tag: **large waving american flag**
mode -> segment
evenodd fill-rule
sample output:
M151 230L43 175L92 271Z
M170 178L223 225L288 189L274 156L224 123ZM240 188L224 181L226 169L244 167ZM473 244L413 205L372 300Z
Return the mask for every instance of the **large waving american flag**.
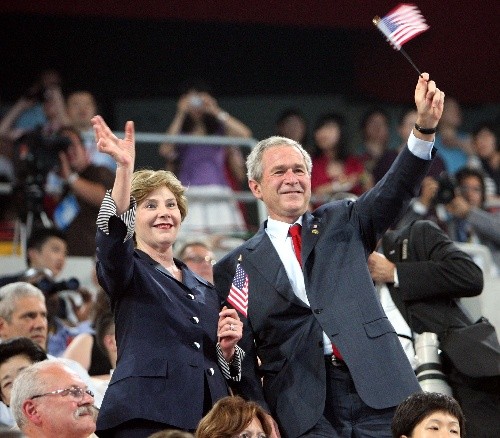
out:
M400 4L381 19L374 19L374 23L396 50L400 50L402 45L416 36L425 31L429 28L419 10L414 4Z
M231 305L244 316L247 317L248 302L248 298L249 280L248 276L242 267L240 263L238 263L235 275L232 282L227 300L227 302Z

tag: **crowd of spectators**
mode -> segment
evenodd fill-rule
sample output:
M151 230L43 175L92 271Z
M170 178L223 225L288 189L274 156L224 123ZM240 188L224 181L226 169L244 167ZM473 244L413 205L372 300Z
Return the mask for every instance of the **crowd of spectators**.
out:
M40 426L55 434L46 417L42 423L20 399L13 416L8 408L13 378L30 364L56 357L66 358L79 377L64 366L49 363L25 376L38 383L37 373L52 371L59 377L51 387L17 388L22 397L35 388L42 394L30 394L33 407L55 390L80 389L68 392L82 418L82 438L94 432L96 412L88 406L99 406L117 363L118 352L113 314L104 292L99 288L88 290L58 277L68 256L94 257L97 216L106 191L112 188L116 170L115 160L98 150L90 120L98 113L98 103L91 92L79 89L64 96L62 80L56 71L43 71L34 85L3 114L0 123L0 181L12 183L13 193L1 196L7 201L0 217L1 224L21 220L27 228L26 269L16 273L2 273L0 285L30 283L37 288L20 293L20 308L0 308L0 422L11 427L15 418L27 437ZM499 128L485 119L469 133L462 131L462 110L457 100L447 97L436 137L437 155L416 196L393 227L401 230L420 219L431 220L450 241L486 245L494 262L492 274L500 277L500 152L498 142ZM415 109L404 109L396 123L401 144L396 148L389 148L391 118L384 109L375 106L363 114L359 131L363 140L359 150L349 150L345 115L340 107L309 121L299 108L286 108L277 116L275 134L296 140L311 152L313 166L311 176L313 195L310 210L339 197L360 196L381 180L406 143L417 117ZM245 205L232 198L232 192L245 190L246 176L244 152L236 146L220 146L194 141L180 144L166 143L159 145L159 155L165 160L157 167L173 171L193 197L175 255L198 277L212 283L217 250L212 244L214 235L252 230ZM169 135L252 137L252 131L245 123L222 109L205 85L192 84L181 93L174 119L166 122ZM202 421L195 437L209 437L212 432L230 438L249 432L261 438L274 433L266 413L237 397L221 399ZM23 327L11 318L25 306L34 316L30 327ZM227 409L242 413L241 423L231 429L221 420ZM447 399L460 426L464 430L462 413ZM16 305L11 286L0 293L0 301L6 296ZM180 430L171 433L158 432L155 436L182 436ZM398 437L408 429L396 426ZM7 387L3 382L3 374L8 374ZM66 378L68 385L59 387Z

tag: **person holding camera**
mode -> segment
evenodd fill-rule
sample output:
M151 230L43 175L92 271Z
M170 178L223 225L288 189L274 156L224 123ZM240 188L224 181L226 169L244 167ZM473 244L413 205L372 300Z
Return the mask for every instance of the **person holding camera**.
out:
M0 278L0 287L15 282L27 282L39 288L44 294L46 298L48 331L48 336L41 342L47 344L42 346L55 356L61 355L71 340L81 331L87 329L71 327L65 320L67 312L63 293L70 291L76 295L80 295L85 302L85 290L80 288L80 283L77 278L59 279L60 275L66 263L67 251L67 242L65 234L56 228L34 228L28 239L26 253L27 269L17 273L5 276ZM72 311L79 312L76 308Z
M7 112L0 122L0 136L9 140L14 141L21 137L22 135L39 127L43 127L44 134L48 135L54 133L62 126L69 124L69 119L66 113L65 103L61 87L61 80L58 72L51 70L47 70L41 73L40 77L18 100Z
M414 199L410 207L398 223L397 228L400 228L418 219L429 219L435 221L454 241L483 244L489 248L495 265L492 274L497 277L500 273L500 212L490 212L485 208L486 190L483 174L481 170L465 167L456 172L454 179L444 175L436 180L428 176L423 182L419 198Z
M64 127L57 133L69 140L69 145L66 150L59 153L59 175L65 183L64 187L53 214L53 219L57 227L65 231L68 245L68 256L85 256L89 257L95 255L95 243L96 221L100 206L105 194L106 190L112 187L114 179L114 172L103 166L98 166L92 163L88 152L78 131L71 127Z
M176 145L164 142L159 149L160 155L166 159L166 168L177 175L184 186L189 187L187 194L200 199L190 199L190 213L183 225L183 232L228 231L226 230L238 231L247 230L242 212L236 203L230 199L233 188L238 190L245 179L245 167L243 157L239 148L200 143L184 143ZM250 138L252 134L250 129L239 120L220 108L216 99L206 91L207 87L202 84L188 87L188 91L181 95L178 101L176 114L166 133L170 135L185 134L199 136L224 136ZM207 202L207 194L220 200Z
M459 301L460 297L470 297L479 295L483 288L483 273L468 254L458 248L452 240L435 223L425 220L418 220L400 229L386 232L382 240L383 254L372 253L368 260L368 267L373 280L377 282L386 283L393 302L414 333L432 332L436 334L440 343L442 370L453 391L453 395L460 403L467 419L467 435L476 438L487 438L492 436L491 431L500 431L500 345L494 343L480 355L474 354L468 340L463 337L461 342L470 347L470 355L465 354L459 361L447 354L447 350L444 343L450 330L471 326L475 323L462 308ZM476 376L466 374L462 362L475 364ZM475 346L481 341L474 341ZM425 371L425 364L420 367Z

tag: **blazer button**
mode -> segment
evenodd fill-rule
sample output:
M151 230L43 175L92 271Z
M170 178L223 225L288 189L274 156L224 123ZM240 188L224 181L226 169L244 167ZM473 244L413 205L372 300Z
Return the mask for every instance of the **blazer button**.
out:
M322 313L323 309L317 308L319 309L315 309L314 312L314 313L318 314Z
M208 374L211 376L213 376L215 374L215 370L213 368L209 368L208 370Z
M198 324L199 322L199 318L195 316L194 316L190 318L190 321L195 324Z
M196 342L194 342L190 345L196 350L199 350L201 346L200 343Z
M195 296L192 294L188 294L186 295L188 299L193 300L195 299Z
M318 344L319 347L322 348L324 347L324 345L323 341L319 341Z

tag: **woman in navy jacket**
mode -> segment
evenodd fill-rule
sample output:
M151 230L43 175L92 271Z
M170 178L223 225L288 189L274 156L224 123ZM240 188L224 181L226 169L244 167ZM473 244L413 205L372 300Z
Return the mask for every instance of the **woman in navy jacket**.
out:
M97 221L97 271L99 282L108 295L115 318L118 353L117 365L106 393L99 413L96 432L99 437L146 437L158 430L169 429L194 430L202 417L217 400L229 394L226 379L239 379L243 352L236 345L242 335L242 325L234 309L220 309L220 301L213 286L189 270L185 264L173 257L173 245L187 210L184 188L174 175L167 171L140 170L134 173L135 147L133 122L127 122L123 141L114 135L99 115L92 119L99 151L110 154L117 163L116 177L112 191L106 194Z

